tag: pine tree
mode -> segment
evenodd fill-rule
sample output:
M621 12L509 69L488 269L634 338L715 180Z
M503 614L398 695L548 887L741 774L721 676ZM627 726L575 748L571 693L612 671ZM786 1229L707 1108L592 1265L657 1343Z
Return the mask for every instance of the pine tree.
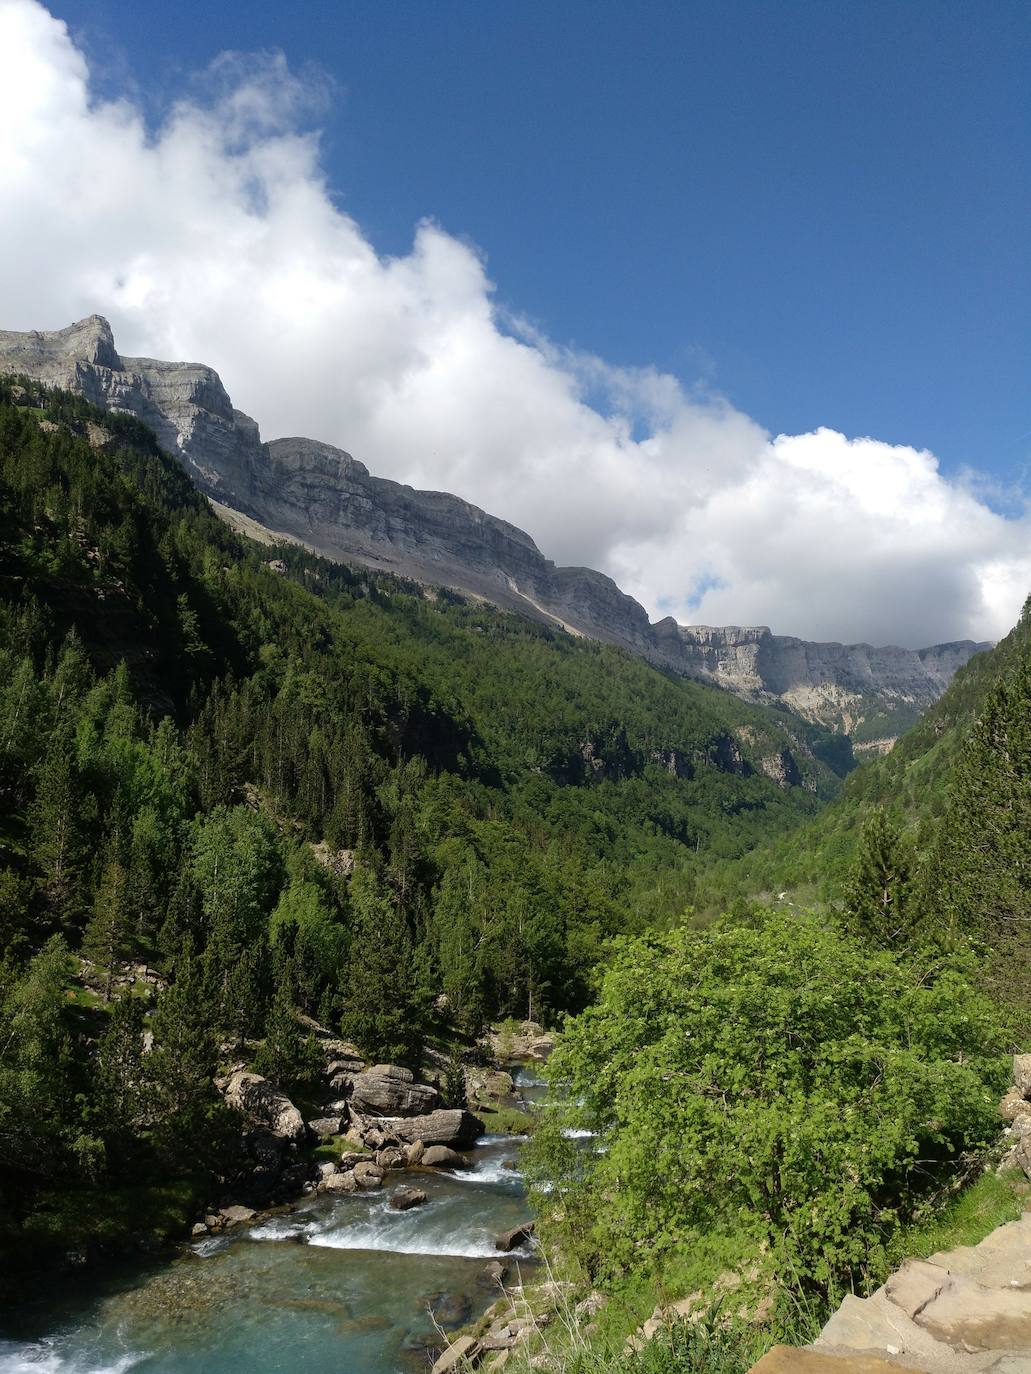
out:
M355 1041L369 1056L386 1061L417 1059L422 1039L422 1011L415 993L413 950L409 928L395 901L386 893L371 870L360 865L351 879L352 936L343 983L344 1013L341 1026L345 1036Z
M105 1003L110 1001L115 970L118 962L126 957L130 950L130 924L126 898L127 893L126 872L119 862L111 861L106 864L94 903L93 912L85 928L81 952L98 967L104 975L103 994Z
M908 847L899 828L882 809L878 809L864 825L858 853L847 883L845 893L845 914L847 922L855 932L875 945L891 948L903 946L911 933L909 905L911 877L911 861Z

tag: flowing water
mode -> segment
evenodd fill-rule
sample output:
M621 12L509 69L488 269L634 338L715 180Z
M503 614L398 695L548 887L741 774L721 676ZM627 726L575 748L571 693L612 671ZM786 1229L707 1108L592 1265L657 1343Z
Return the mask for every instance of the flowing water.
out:
M518 1137L484 1137L470 1156L474 1167L461 1173L388 1174L387 1187L375 1193L313 1197L299 1202L294 1211L224 1236L205 1238L171 1261L118 1277L23 1308L0 1342L0 1374L237 1374L413 1374L426 1371L440 1342L434 1324L454 1329L480 1313L497 1297L496 1285L484 1272L488 1259L497 1259L494 1237L528 1218L525 1191L517 1167ZM387 1202L394 1185L411 1181L428 1192L427 1204L406 1212L391 1211ZM511 1281L534 1266L529 1250L510 1255ZM537 1084L520 1082L518 1090L527 1101L540 1094Z

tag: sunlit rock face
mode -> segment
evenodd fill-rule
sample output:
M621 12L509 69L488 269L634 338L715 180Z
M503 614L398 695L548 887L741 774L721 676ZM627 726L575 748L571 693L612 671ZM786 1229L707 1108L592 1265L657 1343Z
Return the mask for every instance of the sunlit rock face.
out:
M585 636L621 646L664 668L712 683L754 702L781 702L808 720L854 736L857 750L882 750L940 696L958 668L986 645L965 641L920 650L814 643L772 633L768 627L685 627L668 618L651 625L645 609L604 574L590 569L556 567L525 532L451 494L419 490L371 475L364 464L334 446L301 436L262 442L256 422L235 409L217 373L206 365L119 356L109 322L95 315L59 331L0 332L0 372L17 373L75 392L101 408L133 414L152 428L165 449L176 456L223 516L252 534L265 530L293 539L330 558L364 564L435 586L450 587Z

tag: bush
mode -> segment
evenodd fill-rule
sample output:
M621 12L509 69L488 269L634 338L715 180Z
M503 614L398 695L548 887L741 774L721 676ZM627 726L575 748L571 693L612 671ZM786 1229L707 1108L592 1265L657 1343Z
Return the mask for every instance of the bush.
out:
M555 1098L568 1104L546 1114L529 1154L532 1177L554 1175L561 1200L542 1192L542 1211L592 1274L659 1269L675 1252L704 1251L710 1234L739 1238L741 1256L766 1255L774 1276L822 1293L883 1269L885 1242L961 1152L982 1146L998 1129L996 1103L1008 1071L993 1010L957 962L921 967L858 942L812 917L769 912L747 925L724 921L704 931L624 941L604 978L598 1004L569 1022L548 1070ZM562 1134L570 1125L596 1131L601 1150L587 1150Z

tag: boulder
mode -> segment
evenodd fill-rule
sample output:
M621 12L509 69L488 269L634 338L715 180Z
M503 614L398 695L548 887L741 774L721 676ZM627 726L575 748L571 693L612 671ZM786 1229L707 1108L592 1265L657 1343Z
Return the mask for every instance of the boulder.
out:
M466 1335L458 1337L440 1356L432 1367L431 1374L449 1374L453 1371L460 1369L465 1362L473 1360L478 1350L478 1343L474 1337Z
M384 1175L382 1169L376 1164L372 1162L360 1162L354 1166L353 1172L355 1181L359 1188L366 1189L374 1189L382 1185Z
M319 1179L323 1181L331 1176L340 1172L336 1164L331 1161L322 1161L317 1166L317 1174Z
M242 1205L234 1204L221 1209L219 1216L225 1225L230 1226L244 1224L253 1220L257 1213L252 1209Z
M477 1287L492 1290L502 1286L508 1274L508 1265L500 1260L491 1260L486 1264L477 1277Z
M535 1223L531 1220L509 1230L496 1237L495 1245L496 1249L507 1254L530 1239L534 1232Z
M416 1167L421 1163L425 1150L425 1146L421 1140L417 1140L403 1146L403 1154L404 1166L410 1168Z
M277 1135L300 1143L306 1139L306 1129L302 1115L282 1090L259 1075L242 1070L234 1073L227 1084L225 1097L228 1104L260 1122Z
M1000 1101L999 1108L1000 1115L1007 1121L1015 1121L1020 1115L1031 1114L1031 1103L1026 1100L1018 1088L1012 1086Z
M1021 1054L1013 1056L1013 1077L1014 1085L1023 1098L1031 1097L1031 1054Z
M337 1162L338 1168L343 1171L352 1170L358 1163L366 1163L375 1162L374 1154L367 1152L349 1151L341 1154Z
M342 1114L313 1119L307 1123L309 1131L317 1138L322 1141L330 1139L343 1133L345 1123Z
M321 1180L318 1191L329 1192L353 1193L357 1190L358 1184L352 1171L341 1172L336 1171Z
M210 1229L204 1222L197 1222L192 1227L191 1232L191 1236L195 1238L204 1236L208 1234Z
M393 1121L389 1123L392 1133L402 1141L409 1143L420 1141L426 1146L443 1145L458 1148L469 1146L485 1132L483 1122L467 1111L459 1109L438 1109L426 1115Z
M424 1204L427 1200L427 1194L423 1190L412 1187L403 1187L396 1190L389 1199L389 1206L396 1210L407 1210Z
M470 1161L462 1155L447 1146L435 1145L424 1150L420 1163L423 1167L436 1168L451 1168L464 1169L470 1167Z
M375 1161L383 1170L404 1168L405 1160L404 1152L400 1147L390 1146L377 1151Z
M377 1065L354 1076L351 1100L358 1112L377 1113L383 1116L416 1116L432 1111L439 1103L439 1093L428 1085L415 1082L413 1073L408 1069L395 1065Z
M268 1127L263 1126L248 1132L244 1138L244 1145L249 1156L264 1169L275 1171L280 1167L287 1142L285 1137L277 1134Z

